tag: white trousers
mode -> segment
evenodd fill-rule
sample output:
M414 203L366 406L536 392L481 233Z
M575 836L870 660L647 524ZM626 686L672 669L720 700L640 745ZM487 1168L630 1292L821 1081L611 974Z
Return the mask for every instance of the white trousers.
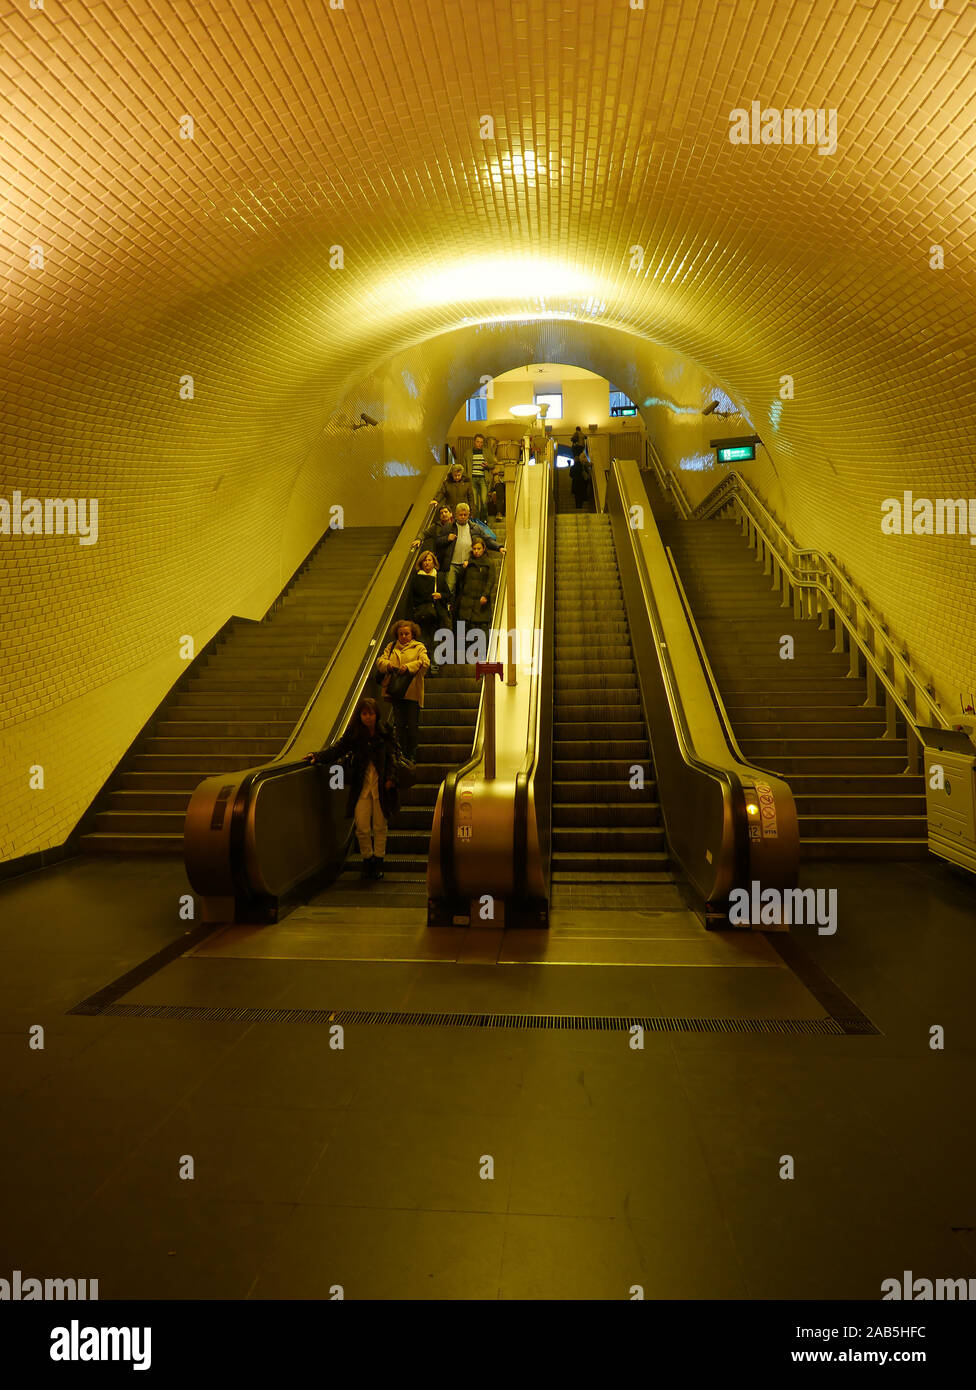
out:
M368 767L361 792L355 807L354 824L360 851L362 858L381 857L385 855L387 836L387 822L380 805L378 775L372 763Z

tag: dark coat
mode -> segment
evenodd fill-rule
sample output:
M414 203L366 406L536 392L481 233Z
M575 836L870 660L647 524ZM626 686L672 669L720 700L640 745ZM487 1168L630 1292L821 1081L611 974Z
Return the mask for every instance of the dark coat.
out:
M452 533L456 539L457 526L456 522L452 522L438 530L443 533L439 540L434 542L431 546L438 558L438 567L447 570L452 561L456 540L452 541L447 539ZM474 520L469 520L469 525L472 542L477 538L484 539L487 551L500 551L499 543L495 540Z
M451 506L452 513L460 503L467 503L473 510L475 503L473 488L470 478L462 475L461 479L456 482L448 476L442 483L435 497L437 504Z
M350 731L334 746L317 754L316 763L342 766L347 790L346 816L352 818L362 790L368 766L371 760L377 768L380 805L384 815L389 822L399 809L398 769L402 755L394 729L382 720L378 720L373 738ZM395 782L393 788L385 787L388 780Z
M492 601L497 583L497 567L485 557L478 559L472 557L461 574L458 587L457 617L469 623L491 624ZM479 602L483 595L489 600L485 605Z
M574 498L583 503L589 497L590 483L590 470L584 456L574 456L574 460L570 467L571 485Z
M438 571L446 571L450 564L450 556L453 551L454 542L447 538L456 531L454 521L442 525L436 521L424 532L423 543L423 548L432 550L435 555Z
M410 587L409 600L412 619L419 624L432 622L449 623L450 615L446 597L435 603L430 596L436 591L443 596L448 595L447 576L442 570L430 576L418 570L414 575Z

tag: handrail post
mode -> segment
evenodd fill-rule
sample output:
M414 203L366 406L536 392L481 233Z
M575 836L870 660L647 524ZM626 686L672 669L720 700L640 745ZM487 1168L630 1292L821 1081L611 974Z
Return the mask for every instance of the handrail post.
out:
M518 516L515 507L507 508L506 547L506 621L508 633L517 632L515 559L516 553L516 533L519 515L524 515L521 508L527 504L527 498L522 495L525 491L524 483L519 496ZM506 683L510 688L517 684L516 662L514 649L517 638L505 638L508 651ZM506 483L506 494L514 499L516 470L512 467L512 488Z
M494 677L504 675L503 663L498 662L493 663L476 663L475 670L476 678L485 678L484 694L485 708L484 743L484 764L486 781L494 780L496 773L496 742L495 691Z

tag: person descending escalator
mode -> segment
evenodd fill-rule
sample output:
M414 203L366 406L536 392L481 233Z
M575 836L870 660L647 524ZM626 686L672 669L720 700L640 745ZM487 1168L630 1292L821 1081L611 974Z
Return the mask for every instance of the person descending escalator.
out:
M504 518L506 513L505 476L506 467L505 462L499 461L494 464L489 484L488 503L488 516L493 519L497 517Z
M448 576L448 582L452 599L465 562L469 557L475 540L480 539L484 542L486 549L504 554L505 550L488 531L470 519L469 508L464 504L460 504L457 510L453 527L447 529L449 536L453 536L449 550L446 545L442 551L437 550L439 567L444 569Z
M412 579L409 594L411 617L421 628L421 640L431 659L429 674L432 678L438 674L438 668L433 658L436 631L450 626L451 616L448 604L449 594L446 573L438 571L436 557L432 550L424 550L419 557L417 568Z
M395 730L381 718L376 701L368 697L361 700L350 728L339 742L329 749L307 755L306 761L341 767L348 790L346 814L354 819L355 830L363 862L362 877L375 881L383 879L388 825L399 808L399 784L401 753Z
M570 469L571 483L576 509L579 510L585 506L589 498L591 485L591 471L587 455L587 437L577 425L571 440L572 460Z
M423 544L432 549L435 555L436 567L439 571L448 570L450 563L450 557L457 537L454 525L454 517L451 507L444 505L439 508L435 517L425 531L422 540L418 539L412 542L411 549L417 549Z
M462 464L457 463L452 466L433 500L437 504L448 505L453 513L461 502L474 509L476 501L471 480L465 476Z
M463 565L457 588L458 597L456 619L465 623L465 645L469 633L473 630L478 630L485 634L485 650L487 654L487 638L492 609L492 602L497 582L497 570L495 565L489 560L484 541L477 537L472 544L470 557Z
M391 634L392 638L376 663L381 680L383 696L392 705L392 720L404 758L414 763L418 740L419 717L424 701L424 677L430 665L427 649L420 640L421 634L419 626L411 620L405 619L395 623Z
M475 500L469 509L478 521L486 518L487 498L487 479L492 470L494 459L490 449L486 445L485 436L479 433L474 439L472 447L465 451L464 464L472 485Z

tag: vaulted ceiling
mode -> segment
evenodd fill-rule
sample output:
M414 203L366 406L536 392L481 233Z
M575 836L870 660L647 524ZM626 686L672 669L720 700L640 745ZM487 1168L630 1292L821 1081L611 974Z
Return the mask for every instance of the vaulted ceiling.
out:
M173 349L227 332L241 398L257 388L282 399L312 376L331 394L398 349L475 319L540 314L626 327L695 358L761 416L785 373L795 376L797 430L825 408L893 444L920 415L946 443L959 434L955 399L972 391L976 19L963 0L933 10L925 0L649 0L643 9L621 0L348 0L338 9L325 0L46 0L43 10L3 0L1 177L5 276L2 345L19 362L59 361L71 374L167 321ZM837 110L837 152L822 155L816 146L731 144L731 111L759 106ZM945 269L930 269L931 245L944 247Z

